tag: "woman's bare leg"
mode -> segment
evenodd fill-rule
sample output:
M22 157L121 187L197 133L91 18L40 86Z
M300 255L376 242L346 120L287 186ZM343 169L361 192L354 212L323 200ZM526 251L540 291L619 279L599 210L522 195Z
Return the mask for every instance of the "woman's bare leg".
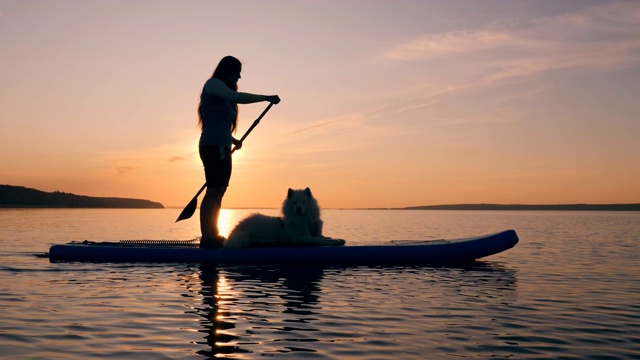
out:
M208 187L202 201L200 209L200 224L202 237L201 238L201 247L220 247L218 223L222 200L223 196L226 191L226 187Z

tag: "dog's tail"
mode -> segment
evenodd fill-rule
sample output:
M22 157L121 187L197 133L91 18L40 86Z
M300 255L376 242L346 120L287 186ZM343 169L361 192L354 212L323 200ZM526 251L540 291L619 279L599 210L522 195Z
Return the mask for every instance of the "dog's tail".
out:
M245 248L251 246L251 241L250 237L249 232L241 230L236 228L231 233L228 238L224 243L223 248Z

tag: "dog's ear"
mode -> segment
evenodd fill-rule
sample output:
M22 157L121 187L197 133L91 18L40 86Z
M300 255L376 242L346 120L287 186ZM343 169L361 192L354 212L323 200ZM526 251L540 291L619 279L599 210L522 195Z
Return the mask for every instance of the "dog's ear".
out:
M291 197L293 193L293 189L289 188L288 191L287 198L290 198Z
M310 197L312 196L311 193L311 191L309 187L308 186L305 190L305 194Z

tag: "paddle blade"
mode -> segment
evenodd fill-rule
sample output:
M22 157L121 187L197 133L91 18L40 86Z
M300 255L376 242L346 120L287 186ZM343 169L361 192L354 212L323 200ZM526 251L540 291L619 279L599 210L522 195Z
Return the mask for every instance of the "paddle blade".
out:
M178 217L176 221L176 223L182 220L188 219L189 218L194 214L197 207L197 194L183 210Z
M177 219L176 222L190 218L194 213L197 207L198 196L204 191L207 186L205 182L190 202L183 210Z

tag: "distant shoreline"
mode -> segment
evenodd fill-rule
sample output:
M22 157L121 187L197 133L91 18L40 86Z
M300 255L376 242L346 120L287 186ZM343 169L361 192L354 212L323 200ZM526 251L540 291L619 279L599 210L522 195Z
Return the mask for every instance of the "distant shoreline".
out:
M182 209L181 205L165 207L160 203L142 199L97 197L92 197L60 192L45 192L38 190L19 186L5 185L0 185L0 209L14 208L19 209L37 208L48 209L93 209L105 208L126 209L160 209L164 208L177 209ZM330 210L471 210L476 211L497 210L520 211L524 210L535 211L640 211L640 203L616 204L552 204L542 205L520 204L499 204L482 203L476 204L427 205L396 208L324 208ZM278 208L260 207L253 208L240 207L226 209L243 210L279 209Z
M157 207L149 206L145 207L117 206L75 206L53 205L20 205L4 204L0 204L0 209L165 209L165 207Z
M632 204L565 204L543 205L517 204L460 204L419 206L396 208L388 208L384 207L374 208L335 208L327 207L322 210L454 210L493 211L640 211L640 203L634 203ZM231 210L279 210L279 208L271 207L258 207L254 208L242 207L224 208ZM182 207L174 206L169 206L168 209L182 209Z
M492 204L465 204L461 205L437 205L396 208L323 208L323 210L405 210L409 211L416 210L455 210L459 211L463 210L470 211L614 211L640 211L640 204L592 204L588 205L582 204L535 205L517 204L510 205ZM16 205L0 204L0 209L106 209L134 209L130 207L88 207L45 205ZM229 210L279 210L279 208L271 207L259 207L253 208L243 207L223 208ZM174 206L168 206L163 208L166 209L182 209L182 207ZM146 209L164 209L158 207L148 207Z
M402 208L408 210L500 210L521 211L525 210L548 211L640 211L640 203L634 203L632 204L564 204L542 205L512 204L468 204L446 205L418 206Z
M0 208L116 208L121 209L161 208L165 207L160 203L142 199L103 197L93 197L56 191L52 192L46 192L39 190L20 186L4 185L0 185Z

